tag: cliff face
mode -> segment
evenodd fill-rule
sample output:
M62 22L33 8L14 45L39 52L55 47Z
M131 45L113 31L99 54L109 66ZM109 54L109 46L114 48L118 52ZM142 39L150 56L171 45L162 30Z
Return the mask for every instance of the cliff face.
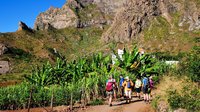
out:
M61 9L57 8L52 8L54 7L49 8L46 12L41 13L36 19L34 29L39 30L49 29L48 28L48 26L51 26L57 29L60 29L72 26L75 27L85 27L95 25L100 25L111 24L115 14L120 7L124 4L126 0L68 0L67 2Z
M75 26L77 24L76 20L77 18L74 12L66 5L64 5L61 9L57 8L51 7L45 12L41 13L36 19L35 26L34 24L34 29L39 30L48 29L50 25L51 26L55 28L60 29L65 28L71 26Z
M103 36L103 40L107 42L110 41L124 42L128 42L130 40L143 30L144 27L147 26L148 22L153 16L157 16L160 15L160 11L158 7L158 0L129 0L128 3L130 4L127 4L116 14L114 22L108 30Z
M176 14L175 13L179 15L179 19L178 26L181 27L189 25L188 29L189 31L198 30L200 29L200 12L195 0L188 1L182 0L176 1L178 0L128 0L127 2L128 4L124 6L121 10L119 10L115 17L114 23L111 26L104 34L102 37L103 41L107 42L112 41L122 42L127 42L131 40L137 36L144 28L148 27L148 24L152 19L153 18L157 16L161 16L166 19L166 20L171 26L171 28L173 28L175 24L174 25L173 21L178 18L174 18L170 15ZM200 7L200 2L199 5Z
M188 1L184 0L68 0L66 4L64 4L62 8L56 8L50 7L47 11L42 13L38 16L36 20L34 29L41 30L48 29L51 27L58 29L60 29L72 26L72 27L83 28L81 27L99 26L101 27L105 25L109 25L111 26L102 36L102 40L106 42L112 41L123 42L127 42L135 38L144 28L148 27L150 21L154 18L158 16L162 16L171 26L172 29L175 24L173 23L174 19L171 15L177 13L179 16L178 27L184 27L189 25L188 30L191 31L200 29L200 13L199 9L200 3L195 0Z
M188 24L189 26L188 30L191 31L195 30L199 30L200 28L200 2L195 2L195 0L187 1L181 0L182 3L185 3L183 4L179 3L181 2L177 3L178 5L176 6L178 10L178 12L182 12L181 13L180 21L178 25L181 27Z

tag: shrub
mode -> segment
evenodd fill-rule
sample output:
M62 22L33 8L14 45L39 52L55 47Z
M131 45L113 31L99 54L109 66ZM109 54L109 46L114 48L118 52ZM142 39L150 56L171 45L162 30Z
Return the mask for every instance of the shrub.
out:
M151 104L154 109L157 109L158 105L158 102L160 98L160 96L157 96L152 100Z
M195 54L189 54L185 57L186 59L182 61L181 65L179 70L181 74L187 74L188 77L192 80L196 82L200 83L200 68L199 70L200 66L200 59L199 55Z
M170 105L172 109L183 108L193 112L198 112L196 111L200 110L200 92L198 88L185 89L183 88L181 92L182 93L177 92L177 90L172 90L168 91L168 99L169 105Z

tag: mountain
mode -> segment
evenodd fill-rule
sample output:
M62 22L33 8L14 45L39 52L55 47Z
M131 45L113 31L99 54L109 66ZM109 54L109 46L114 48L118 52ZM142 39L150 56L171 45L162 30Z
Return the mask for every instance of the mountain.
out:
M108 42L109 40L113 40L119 42L127 42L131 40L147 27L149 26L149 21L156 17L161 16L166 19L172 28L174 24L173 22L174 18L170 15L177 14L179 16L177 25L180 26L189 25L188 30L191 31L200 29L199 8L199 2L194 0L190 1L180 0L179 1L175 0L69 0L61 9L50 7L46 12L42 13L37 17L34 28L39 30L42 29L48 29L44 26L51 24L50 25L57 29L65 28L71 26L79 28L93 26L97 25L95 26L111 25L107 32L102 37L104 41Z
M79 28L83 27L87 27L97 25L97 26L100 25L111 24L117 10L122 7L126 0L68 0L66 4L64 4L62 8L56 8L50 7L47 11L40 14L37 18L35 24L34 29L39 30L47 29L46 25L47 26L49 24L54 27L54 28L59 29L65 28L71 26Z
M40 13L36 19L33 29L30 29L24 22L19 22L19 27L18 31L10 33L0 33L0 45L6 46L6 51L1 50L1 55L0 60L5 60L11 62L11 72L30 72L31 68L29 65L34 66L38 64L39 65L48 59L53 63L58 55L64 56L69 60L73 60L80 56L89 55L94 52L100 51L109 52L109 44L113 42L117 44L117 48L126 45L130 47L134 44L148 52L166 52L169 54L174 53L187 52L195 46L199 46L198 38L200 37L200 11L199 13L200 5L199 0L192 0L188 1L184 0L69 0L60 8L50 7L47 11Z

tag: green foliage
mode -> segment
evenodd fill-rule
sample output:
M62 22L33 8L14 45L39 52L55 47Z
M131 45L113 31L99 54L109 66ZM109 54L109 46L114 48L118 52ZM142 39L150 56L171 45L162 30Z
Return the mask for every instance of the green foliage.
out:
M169 90L168 93L168 101L172 109L183 108L184 108L190 111L197 112L198 112L199 109L200 111L200 92L198 88L197 87L195 88L190 88L186 87L182 89L181 93L180 93L176 90Z
M29 95L29 92L30 88L27 83L22 83L22 84L14 86L12 86L4 88L0 88L0 109L3 110L10 109L23 108L27 107L27 103Z
M188 77L192 80L196 82L199 82L200 84L200 68L199 70L200 66L200 58L198 54L189 54L185 57L186 59L182 61L181 66L179 70L181 74L187 74Z
M32 74L30 77L26 76L25 77L29 82L36 85L37 86L45 86L53 84L53 76L51 75L52 73L52 68L49 62L48 63L42 66L42 68L36 67L37 68L33 69Z
M8 54L12 54L14 57L16 59L28 61L31 59L31 54L27 52L24 51L24 50L12 47L10 47L8 51Z
M70 99L73 97L74 101L81 100L81 96L83 96L89 100L98 98L98 96L104 96L105 92L105 83L108 78L108 76L112 74L118 83L120 74L131 77L129 78L134 81L139 73L146 72L149 74L154 73L159 73L159 65L158 60L146 54L142 56L139 56L138 50L136 47L130 52L124 48L124 53L122 61L118 56L119 62L120 63L110 66L111 60L110 56L104 54L100 52L89 56L80 58L71 62L64 60L58 58L55 64L51 64L48 62L42 66L34 68L31 75L25 77L28 83L23 83L20 85L11 87L14 91L9 92L9 87L0 89L1 93L5 92L7 94L1 94L3 99L0 102L1 109L22 108L21 105L25 105L23 108L26 108L26 104L28 98L32 89L33 91L33 101L31 105L33 107L44 106L48 106L50 103L52 94L54 97L54 104L57 105L69 104ZM14 96L19 96L18 92L20 89L24 94L23 98L22 103L16 103L22 98ZM91 104L102 104L102 100L96 100ZM10 99L7 104L2 101L7 100ZM135 67L134 62L138 62ZM14 105L16 107L11 107L10 105ZM26 87L28 89L22 89ZM8 93L10 96L6 96Z
M160 96L157 96L152 100L151 104L154 109L157 109L158 105L158 102L160 98Z
M124 53L121 59L116 52L111 48L113 52L116 56L117 58L115 66L117 66L124 70L125 71L126 71L133 74L138 75L143 74L141 73L154 74L159 74L159 67L160 69L159 65L161 64L159 64L157 59L152 57L152 55L148 54L144 54L140 56L139 52L138 51L137 47L134 47L130 53L127 49L124 49Z

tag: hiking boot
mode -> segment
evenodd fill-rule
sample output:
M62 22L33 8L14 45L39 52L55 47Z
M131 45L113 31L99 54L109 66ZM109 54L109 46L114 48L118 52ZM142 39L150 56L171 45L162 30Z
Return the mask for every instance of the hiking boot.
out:
M112 105L113 104L109 104L110 108Z

